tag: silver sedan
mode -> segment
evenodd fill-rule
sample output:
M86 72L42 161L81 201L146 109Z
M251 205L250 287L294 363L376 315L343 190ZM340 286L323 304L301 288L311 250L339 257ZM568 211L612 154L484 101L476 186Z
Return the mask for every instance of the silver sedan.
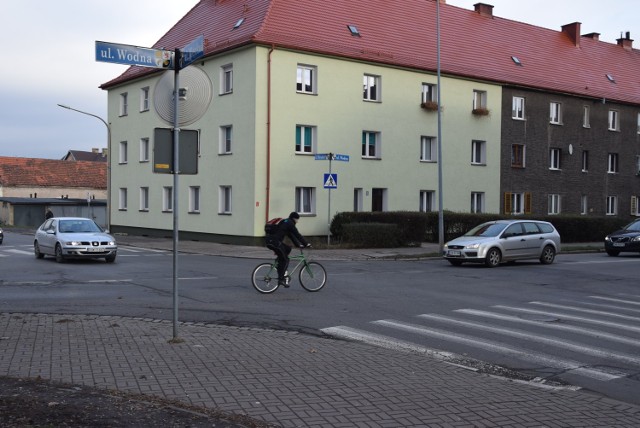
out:
M36 231L34 242L34 251L36 258L40 259L47 255L55 256L57 262L61 263L68 259L89 259L104 258L107 263L114 263L117 253L117 245L115 239L91 219L76 217L55 217L45 221Z

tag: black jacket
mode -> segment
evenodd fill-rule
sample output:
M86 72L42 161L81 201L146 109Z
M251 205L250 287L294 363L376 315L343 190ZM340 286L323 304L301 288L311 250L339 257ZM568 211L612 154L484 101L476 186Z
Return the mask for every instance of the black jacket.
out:
M286 218L279 223L277 229L275 233L267 237L267 243L276 241L281 244L287 235L296 246L308 246L307 242L297 229L294 221L290 218Z

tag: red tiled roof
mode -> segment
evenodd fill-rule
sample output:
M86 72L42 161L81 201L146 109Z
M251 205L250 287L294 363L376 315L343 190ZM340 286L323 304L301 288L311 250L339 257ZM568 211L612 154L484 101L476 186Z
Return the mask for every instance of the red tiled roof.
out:
M107 189L107 164L102 162L52 160L46 159L9 157L0 157L0 185L7 187L13 187L17 186L83 188Z
M306 51L431 71L436 70L436 2L432 0L405 0L392 2L388 0L202 0L153 46L168 49L180 48L201 34L205 39L205 57L250 43ZM518 85L617 101L640 104L640 51L582 36L576 44L567 33L476 12L446 4L440 4L441 71L446 74L483 79L501 84ZM117 84L156 71L141 67L131 67L120 76L100 86L105 89ZM351 24L357 27L361 36L352 36L346 27ZM239 28L233 29L234 24L242 17L246 19ZM514 65L511 56L519 58L523 66ZM607 80L607 74L614 76L615 84Z
M88 151L70 150L63 158L62 160L77 161L107 162L107 157L103 151L102 153L95 151Z

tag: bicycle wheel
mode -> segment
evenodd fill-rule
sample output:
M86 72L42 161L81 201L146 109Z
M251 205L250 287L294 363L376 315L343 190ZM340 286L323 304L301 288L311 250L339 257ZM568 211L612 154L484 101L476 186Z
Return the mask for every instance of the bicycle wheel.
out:
M262 263L255 268L252 274L252 283L254 288L261 293L266 294L274 292L278 287L278 278L276 268L270 263Z
M316 262L310 262L301 268L299 275L299 279L302 286L305 290L312 292L319 291L326 283L327 274L325 268L320 264Z

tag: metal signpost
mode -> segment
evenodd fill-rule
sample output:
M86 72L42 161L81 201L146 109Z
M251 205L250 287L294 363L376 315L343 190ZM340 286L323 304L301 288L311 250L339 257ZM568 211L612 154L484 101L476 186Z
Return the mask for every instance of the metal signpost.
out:
M330 237L331 233L330 229L331 219L331 189L337 189L338 175L332 173L332 161L334 160L346 162L349 162L349 156L342 154L327 153L325 154L315 154L315 160L329 160L329 174L325 173L323 181L323 187L328 190L328 223L327 244L330 245Z
M109 43L96 41L95 53L96 61L148 67L166 69L174 68L174 91L173 95L174 103L173 138L173 217L173 340L178 340L178 244L179 238L178 191L180 168L179 131L179 70L187 66L204 55L204 36L199 36L181 49L176 48L175 52L127 45Z

